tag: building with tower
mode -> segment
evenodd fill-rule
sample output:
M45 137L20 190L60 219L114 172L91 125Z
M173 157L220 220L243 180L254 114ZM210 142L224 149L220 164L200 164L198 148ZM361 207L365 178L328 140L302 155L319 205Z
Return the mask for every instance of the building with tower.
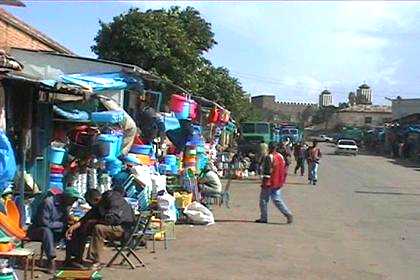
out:
M319 106L321 107L325 107L332 106L333 104L332 93L327 90L323 90L319 96Z
M357 89L356 100L356 104L359 105L372 105L372 90L367 84L363 84Z

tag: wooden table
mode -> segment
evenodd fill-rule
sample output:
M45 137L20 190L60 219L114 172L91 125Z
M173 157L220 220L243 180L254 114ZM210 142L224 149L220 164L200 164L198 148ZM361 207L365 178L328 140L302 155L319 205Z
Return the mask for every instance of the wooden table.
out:
M27 280L27 272L30 264L31 272L31 280L34 279L35 254L33 251L23 248L16 248L11 251L7 252L0 252L0 258L4 258L11 259L13 258L23 260L24 280Z

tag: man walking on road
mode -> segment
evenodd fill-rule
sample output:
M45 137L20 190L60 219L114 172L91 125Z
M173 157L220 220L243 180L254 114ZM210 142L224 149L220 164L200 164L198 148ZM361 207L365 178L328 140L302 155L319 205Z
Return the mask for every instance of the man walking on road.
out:
M299 143L295 146L294 151L294 155L296 162L294 173L297 174L297 172L300 168L300 172L301 176L304 176L305 168L305 157L306 149L302 143Z
M260 219L258 219L254 222L261 223L267 223L268 218L267 211L267 205L269 201L270 197L273 201L275 205L287 219L287 223L293 223L293 217L290 211L284 201L283 201L281 188L282 188L285 182L285 161L283 157L280 153L276 151L276 143L270 143L269 148L269 154L264 158L263 165L263 175L261 187L260 198L259 205L260 203Z
M314 141L312 146L308 149L308 163L309 175L308 173L309 184L316 185L318 180L318 168L320 159L322 156L321 152L318 146L316 141Z

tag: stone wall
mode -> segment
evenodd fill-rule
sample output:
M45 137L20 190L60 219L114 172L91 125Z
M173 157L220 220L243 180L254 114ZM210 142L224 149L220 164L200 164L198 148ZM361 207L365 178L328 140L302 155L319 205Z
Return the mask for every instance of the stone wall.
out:
M347 125L356 127L373 126L381 126L386 122L392 119L392 112L336 112L331 118L328 123L328 129L335 129L338 125L342 126L343 125ZM371 118L371 122L369 123L366 122L366 118Z
M289 120L293 122L297 122L301 120L301 119L304 114L311 115L318 108L317 104L310 103L288 102L279 102L275 101L275 95L263 95L261 96L255 96L251 98L252 104L259 108L268 113L268 118L272 118L276 115L289 117L288 121Z

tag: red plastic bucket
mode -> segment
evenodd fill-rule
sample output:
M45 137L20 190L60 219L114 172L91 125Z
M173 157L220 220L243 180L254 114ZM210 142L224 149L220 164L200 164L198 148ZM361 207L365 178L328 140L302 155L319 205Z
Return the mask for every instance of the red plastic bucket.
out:
M189 110L189 114L191 119L194 120L197 118L198 114L198 104L193 100L189 100L190 104Z
M210 113L208 121L210 123L217 123L219 119L219 112L217 108L213 108Z
M51 173L57 174L61 174L64 173L65 168L63 166L57 165L51 165L51 168L50 166Z
M183 112L187 102L188 105L188 101L187 97L181 95L173 94L171 97L170 107L171 111L176 112L174 113L179 113Z

